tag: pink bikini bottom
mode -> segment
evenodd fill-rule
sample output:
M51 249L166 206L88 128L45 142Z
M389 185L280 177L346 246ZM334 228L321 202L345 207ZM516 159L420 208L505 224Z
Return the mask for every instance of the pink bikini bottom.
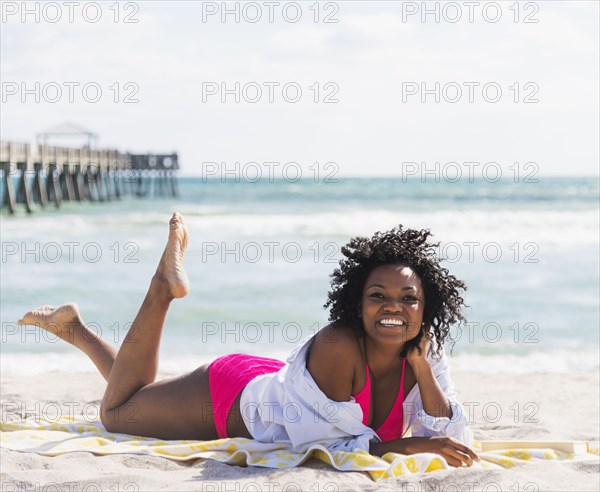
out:
M209 365L209 383L217 434L220 439L228 438L226 424L228 415L235 400L248 383L258 376L271 373L278 372L286 363L275 359L244 354L229 354L216 359Z

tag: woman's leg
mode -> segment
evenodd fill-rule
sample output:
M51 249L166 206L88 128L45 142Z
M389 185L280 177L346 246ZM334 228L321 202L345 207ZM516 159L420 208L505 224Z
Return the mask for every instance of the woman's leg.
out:
M87 327L86 327L80 315L79 309L75 303L69 303L57 308L48 305L40 307L28 312L18 321L17 325L29 325L38 326L52 333L58 337L72 344L84 352L94 363L105 380L108 380L118 350Z
M141 307L118 352L111 371L102 403L103 411L108 412L124 403L137 391L155 380L158 369L159 346L164 322L171 302L175 298L185 297L189 290L189 283L183 267L183 255L188 243L187 230L180 215L174 214L170 221L169 237L165 249Z
M171 302L174 298L184 297L189 292L189 283L183 267L183 255L188 243L187 231L180 214L174 214L171 220L168 242L146 296L130 330L120 348L111 370L101 407L101 419L108 431L171 439L199 439L208 440L217 438L209 381L209 366L203 366L188 374L154 383L157 371L159 344L165 318Z
M133 323L118 352L111 370L101 407L102 421L108 429L118 432L159 435L167 435L171 438L177 437L176 425L185 412L185 407L203 393L194 383L201 387L206 371L201 368L187 375L155 383L158 366L160 340L164 323L171 301L185 296L189 290L189 283L183 267L183 257L188 241L187 230L180 215L175 213L170 221L169 237L163 254L144 300ZM194 408L194 414L202 415L202 406ZM163 425L163 432L152 432Z
M81 319L76 304L68 304L56 309L49 306L42 307L27 313L18 323L37 325L49 330L83 350L92 360L108 382L101 408L102 421L108 431L170 439L217 439L211 398L207 365L185 375L153 383L157 371L160 336L168 308L172 299L185 296L189 290L189 284L183 268L183 254L188 242L187 232L179 214L174 214L170 222L170 230L168 242L145 299L132 326L119 351L87 329Z
M85 326L76 303L69 303L57 308L46 305L28 312L16 323L20 325L34 325L43 328L77 347L88 355L108 383L107 391L112 397L109 402L128 399L121 396L123 392L129 396L142 386L155 380L158 364L158 349L162 327L171 299L185 296L189 290L189 283L183 267L183 255L188 242L187 231L179 214L173 214L170 223L170 230L168 242L145 299L119 351ZM117 376L112 378L114 384L110 385L110 375L117 359ZM145 363L129 367L131 362L136 362L136 358L143 359ZM137 386L136 381L141 381L140 385L132 391L131 387Z

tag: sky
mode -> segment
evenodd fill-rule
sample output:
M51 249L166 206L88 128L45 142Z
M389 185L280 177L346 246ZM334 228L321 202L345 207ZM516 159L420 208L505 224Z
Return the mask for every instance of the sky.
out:
M505 169L535 165L539 176L599 175L599 2L569 1L434 2L366 1L318 2L201 2L197 1L79 2L2 2L0 45L2 104L0 120L1 140L34 141L36 133L65 122L74 122L99 134L99 146L134 152L178 152L183 175L200 175L214 169L242 169L251 162L272 170L264 163L298 163L302 169L334 167L338 176L399 176L411 169L443 171L449 163L458 163L462 169L481 169L490 161Z

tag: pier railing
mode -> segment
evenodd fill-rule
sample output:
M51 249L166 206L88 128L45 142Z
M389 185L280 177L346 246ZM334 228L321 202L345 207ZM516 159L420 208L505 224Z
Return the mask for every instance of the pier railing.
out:
M88 147L74 148L15 142L0 141L0 167L3 179L3 192L2 205L8 208L10 213L15 213L19 204L23 204L27 212L32 212L37 206L46 207L50 202L58 209L64 201L108 201L128 195L139 197L160 196L176 197L178 193L176 175L179 165L177 154L138 154L122 153L115 149L93 149Z

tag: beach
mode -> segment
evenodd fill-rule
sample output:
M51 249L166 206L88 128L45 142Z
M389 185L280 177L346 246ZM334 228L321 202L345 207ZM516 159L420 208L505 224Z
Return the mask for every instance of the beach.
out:
M2 2L0 44L2 99L0 151L0 492L199 490L208 492L389 490L518 492L600 490L598 447L600 439L600 195L598 129L599 3L579 0L545 2L325 1L307 2L39 2ZM447 463L434 454L381 459L361 453L329 452L319 426L310 461L296 468L284 468L305 458L280 444L232 438L208 445L111 434L97 424L105 383L85 354L48 330L18 322L37 307L76 303L87 330L69 332L80 348L83 336L99 337L116 349L147 335L152 351L124 351L113 374L108 359L95 358L104 375L119 381L133 360L153 373L159 330L158 379L186 374L226 354L241 353L286 360L298 345L331 323L343 320L335 299L356 270L347 266L364 254L379 268L378 238L396 251L387 261L414 269L410 286L402 274L373 285L403 295L374 295L357 285L343 311L360 313L362 328L410 329L412 320L390 310L393 298L414 309L416 326L432 327L446 354L450 371L476 440L592 441L591 451L572 457L548 447L530 452L507 448L468 469L444 469ZM397 418L395 403L383 421L396 382L394 354L373 337L375 350L364 344L365 367L375 370L368 417L371 426ZM428 372L415 370L404 380L404 365L397 376L411 386L417 373L424 408L447 407ZM427 237L425 251L436 258L428 279L427 264L385 234L391 230L400 237ZM173 213L181 213L189 235L172 238L164 254ZM169 418L182 432L156 435L187 437L189 404ZM371 297L387 310L369 317ZM54 457L36 454L42 447L65 452ZM141 306L153 308L151 317L136 316ZM195 379L181 398L195 397ZM272 467L241 467L245 460ZM302 437L310 436L312 423L302 427ZM117 401L106 413L122 411ZM169 291L157 289L166 278ZM161 395L159 413L167 408Z
M322 306L329 288L329 276L341 258L340 247L354 235L369 235L401 223L408 227L431 228L444 266L466 282L467 323L453 327L446 349L459 398L469 413L475 439L568 440L599 441L598 290L597 181L580 178L548 178L529 186L523 183L422 183L388 179L343 179L332 185L305 182L235 183L182 178L179 200L111 202L98 207L65 203L59 217L47 212L3 220L1 378L2 420L18 420L29 414L50 422L58 415L96 417L105 384L88 359L73 347L35 326L18 327L15 322L31 307L77 301L87 326L117 347L127 333L164 246L170 210L181 210L191 235L184 263L192 286L189 296L172 304L165 325L160 352L160 377L182 374L225 353L240 352L284 359L301 340L327 324L327 312ZM154 456L96 456L81 452L50 457L1 449L3 490L254 490L561 490L598 490L599 463L545 461L505 470L474 468L375 481L365 472L340 472L315 459L296 469L243 468L203 459L181 463Z
M392 478L374 482L365 472L340 472L319 461L313 460L298 468L278 469L233 466L203 459L186 462L177 462L154 456L119 455L99 456L81 452L51 457L2 449L0 450L2 491L81 490L191 490L212 491L299 490L318 491L374 490L429 491L505 490L520 491L598 491L600 463L587 463L544 461L506 470L485 470L477 467L439 471L406 478ZM493 375L474 372L456 372L453 376L459 392L459 400L473 411L470 416L475 439L566 440L582 440L599 441L599 379L597 371L567 374L551 373ZM0 387L2 398L3 420L19 420L24 413L33 412L51 421L56 418L58 402L65 414L85 411L91 417L101 398L104 382L98 374L87 372L73 373L51 371L42 375L4 375Z

